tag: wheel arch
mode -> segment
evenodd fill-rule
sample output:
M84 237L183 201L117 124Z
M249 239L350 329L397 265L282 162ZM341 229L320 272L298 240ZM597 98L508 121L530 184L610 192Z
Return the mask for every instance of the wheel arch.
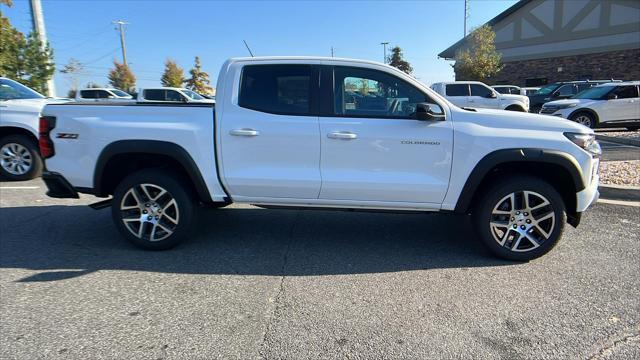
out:
M196 163L187 151L180 145L170 142L155 140L122 140L111 143L104 148L98 158L94 172L92 193L97 196L110 196L119 182L126 176L133 172L144 168L165 167L171 168L191 182L200 201L207 203L213 202L205 181Z
M514 111L518 111L525 112L525 108L521 105L517 103L513 103L508 105L505 107L505 110Z
M600 119L598 114L597 113L597 112L592 109L588 108L580 108L571 112L567 117L567 119L572 119L573 116L580 113L587 113L593 116L596 122L596 125L600 123Z
M0 126L0 138L11 135L23 135L29 138L37 144L38 142L38 137L29 129L25 127L21 127L12 125L8 126Z
M470 212L479 195L483 193L483 189L489 186L496 178L513 174L526 174L538 177L548 182L558 190L563 198L572 224L572 220L579 217L576 212L576 193L585 188L580 168L576 160L568 154L560 151L551 150L526 148L527 149L507 149L494 151L481 159L470 174L462 190L455 207L454 212L459 213L466 213Z

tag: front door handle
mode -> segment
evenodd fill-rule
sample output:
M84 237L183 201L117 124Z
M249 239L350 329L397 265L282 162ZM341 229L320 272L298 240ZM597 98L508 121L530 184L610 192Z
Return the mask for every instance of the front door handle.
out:
M342 131L338 132L334 132L327 134L328 138L335 139L340 139L349 140L356 139L357 135L354 133L349 132L345 131Z
M235 129L230 131L230 135L237 136L246 136L251 137L260 135L258 134L260 133L256 130L248 128L244 128L240 129Z

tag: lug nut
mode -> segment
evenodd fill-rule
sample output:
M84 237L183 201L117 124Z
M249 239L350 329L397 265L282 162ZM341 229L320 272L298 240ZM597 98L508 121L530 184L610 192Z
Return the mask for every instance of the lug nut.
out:
M516 219L513 217L511 217L511 221L514 221Z
M520 213L520 211L516 211L516 215L519 215Z
M155 216L155 219L158 220L159 220L159 216Z
M147 210L143 210L143 214L147 214Z
M147 218L148 220L152 220L153 217L152 216L148 216Z
M525 225L521 225L521 229L524 229L522 230L526 229L526 226Z
M530 215L526 212L523 214L526 216Z
M517 227L516 223L515 225L514 223L513 228L516 229Z
M532 220L528 219L525 221L529 224L532 222L530 221Z

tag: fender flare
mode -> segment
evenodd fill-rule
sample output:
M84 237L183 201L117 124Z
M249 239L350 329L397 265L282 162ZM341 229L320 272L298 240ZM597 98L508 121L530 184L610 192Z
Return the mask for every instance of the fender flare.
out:
M98 158L94 172L93 184L94 186L93 193L97 196L106 196L102 181L106 165L114 156L131 153L144 153L168 156L175 160L183 166L194 186L197 194L201 201L211 203L212 199L203 177L196 163L187 151L181 146L171 142L156 140L121 140L110 143L103 149Z
M531 148L515 148L509 149L497 150L486 155L478 162L470 174L463 188L456 204L454 212L459 213L466 213L477 190L484 179L492 169L501 164L512 162L525 162L540 163L558 165L567 170L569 174L577 192L582 191L585 187L581 174L580 166L572 156L563 152L554 150Z

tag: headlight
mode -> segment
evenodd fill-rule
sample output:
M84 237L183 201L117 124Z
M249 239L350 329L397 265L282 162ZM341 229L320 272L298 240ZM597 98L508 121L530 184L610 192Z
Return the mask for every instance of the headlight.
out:
M563 134L575 144L586 151L590 153L595 157L599 157L602 153L601 147L595 138L595 134L589 134L573 133L567 132Z

